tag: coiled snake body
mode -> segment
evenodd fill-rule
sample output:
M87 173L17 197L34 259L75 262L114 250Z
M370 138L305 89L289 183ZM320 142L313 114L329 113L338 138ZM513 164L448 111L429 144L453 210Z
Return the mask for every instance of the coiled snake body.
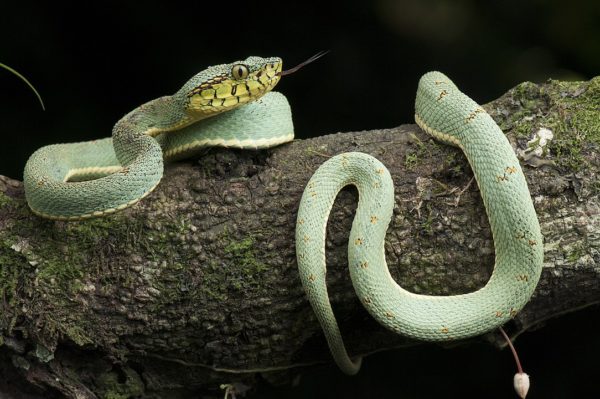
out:
M282 62L280 58L250 57L243 61L209 67L193 77L174 95L162 97L144 104L123 117L114 127L112 138L78 143L52 145L40 148L29 158L24 171L24 182L27 201L32 211L43 217L58 220L78 220L101 216L129 207L150 193L160 181L163 171L163 161L183 157L205 146L224 146L240 148L264 148L291 141L294 134L289 104L282 94L269 91L280 81Z
M448 296L418 295L402 289L392 278L385 263L384 240L394 205L393 184L388 170L376 158L360 153L340 154L325 162L311 178L304 192L298 212L296 230L296 250L300 276L310 302L323 328L335 361L344 372L351 374L358 372L360 361L353 362L347 354L328 297L325 276L325 234L328 215L338 192L346 185L356 185L360 197L348 244L349 269L357 295L374 318L393 331L422 340L458 339L481 334L503 324L517 313L530 298L540 276L543 258L543 242L537 218L523 173L508 140L486 112L458 89L446 76L438 72L430 72L422 77L417 90L415 119L421 128L440 141L460 147L464 151L478 182L493 234L496 257L493 274L484 288L468 294ZM43 217L61 220L77 220L106 215L130 206L151 192L161 179L164 159L179 158L203 146L222 145L243 148L263 148L289 141L294 137L289 105L281 94L270 92L282 75L280 58L250 57L243 61L208 68L192 78L176 94L154 100L135 109L115 125L112 138L80 143L51 145L40 149L31 156L24 170L26 197L32 211Z

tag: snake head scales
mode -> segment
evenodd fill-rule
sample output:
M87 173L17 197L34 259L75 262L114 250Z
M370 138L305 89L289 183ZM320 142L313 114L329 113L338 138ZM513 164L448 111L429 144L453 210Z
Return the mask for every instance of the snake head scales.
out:
M282 60L277 57L266 58L251 56L242 61L212 66L202 71L193 77L177 92L176 96L184 100L186 112L189 116L203 118L214 114L233 109L256 99L272 90L281 78L280 74L282 70Z

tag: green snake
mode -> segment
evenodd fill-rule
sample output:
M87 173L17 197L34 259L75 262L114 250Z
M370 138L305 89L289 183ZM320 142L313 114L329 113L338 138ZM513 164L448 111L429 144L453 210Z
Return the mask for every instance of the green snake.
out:
M308 183L301 200L296 223L296 249L299 274L309 300L323 329L335 361L344 372L354 375L360 367L360 359L353 361L347 353L327 295L325 256L325 235L328 215L338 192L347 185L355 185L359 193L359 202L350 235L348 250L349 267L354 287L362 303L374 318L393 331L417 339L432 341L458 339L481 334L502 325L519 311L530 298L542 272L543 244L539 225L522 170L509 142L488 114L440 72L429 72L422 77L417 90L415 120L421 128L436 139L461 148L469 161L478 183L491 226L496 254L495 270L486 286L473 293L450 296L417 295L401 288L391 277L385 261L384 240L394 205L394 190L389 171L374 157L361 153L345 153L333 157L319 167ZM316 56L290 70L282 72L282 59L250 57L243 61L209 67L193 77L174 95L162 97L144 104L123 117L114 127L112 137L88 142L52 145L41 148L29 158L24 173L26 199L33 212L45 218L71 221L107 215L131 206L152 192L162 177L164 161L184 157L206 146L224 146L253 149L271 147L294 139L290 106L284 96L271 90L283 76L314 60Z
M481 334L500 326L513 317L529 300L540 277L543 260L543 244L539 225L523 172L508 140L489 115L477 104L463 93L442 73L431 72L424 75L419 82L415 106L415 120L422 129L441 142L459 147L467 157L479 186L493 235L495 251L495 266L491 278L484 287L472 293L449 296L418 295L403 289L392 278L385 262L384 239L394 206L394 190L389 171L374 157L360 153L346 153L335 156L320 166L308 183L300 203L296 228L296 253L302 283L324 332L334 359L343 372L354 375L360 368L360 358L354 361L348 355L329 301L326 284L325 241L327 219L337 193L346 185L355 185L359 193L359 201L348 242L348 261L353 286L362 304L379 323L393 331L419 340L440 341L465 338Z
M284 95L270 91L283 76L316 59L318 55L288 71L282 71L282 60L278 58L249 57L245 60L209 67L195 75L173 95L161 97L142 105L126 115L114 125L112 137L86 142L50 145L41 148L31 155L24 169L24 183L27 202L34 213L45 218L70 221L102 216L130 207L153 191L163 176L163 162L187 156L203 147L218 146L253 149L264 148L291 141L294 136L290 107Z

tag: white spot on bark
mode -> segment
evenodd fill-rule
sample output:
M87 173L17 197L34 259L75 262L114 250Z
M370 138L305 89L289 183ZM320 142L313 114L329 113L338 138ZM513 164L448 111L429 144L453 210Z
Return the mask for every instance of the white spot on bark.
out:
M547 157L549 154L548 144L552 141L553 137L553 133L550 129L544 128L540 128L527 143L527 149L519 151L519 155L526 161L527 161L533 157L539 157L537 158Z

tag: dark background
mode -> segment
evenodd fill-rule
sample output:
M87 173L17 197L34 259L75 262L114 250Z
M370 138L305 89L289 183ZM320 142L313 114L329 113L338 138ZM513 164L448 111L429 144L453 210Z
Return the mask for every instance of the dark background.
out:
M298 73L284 78L277 88L287 96L293 108L297 137L302 138L337 132L391 127L412 122L414 94L420 74L436 68L450 76L462 90L481 103L490 102L521 81L543 82L548 79L587 80L600 72L600 1L505 1L399 0L295 2L279 1L222 1L166 2L96 2L94 7L60 6L53 2L1 4L0 13L0 61L22 72L40 92L48 109L43 113L33 93L17 77L0 70L0 173L20 180L26 159L36 148L50 143L87 140L110 135L112 125L126 113L146 101L176 91L188 78L208 65L231 62L249 55L281 56L285 67L290 67L323 49L332 52ZM317 370L301 380L300 387L284 391L264 386L254 397L299 397L389 398L468 397L511 398L513 371L510 354L485 346L444 350L431 345L370 357L358 378L344 378L334 368ZM534 383L529 398L598 397L598 363L600 344L595 325L600 319L597 307L563 318L538 331L525 334L516 342Z

